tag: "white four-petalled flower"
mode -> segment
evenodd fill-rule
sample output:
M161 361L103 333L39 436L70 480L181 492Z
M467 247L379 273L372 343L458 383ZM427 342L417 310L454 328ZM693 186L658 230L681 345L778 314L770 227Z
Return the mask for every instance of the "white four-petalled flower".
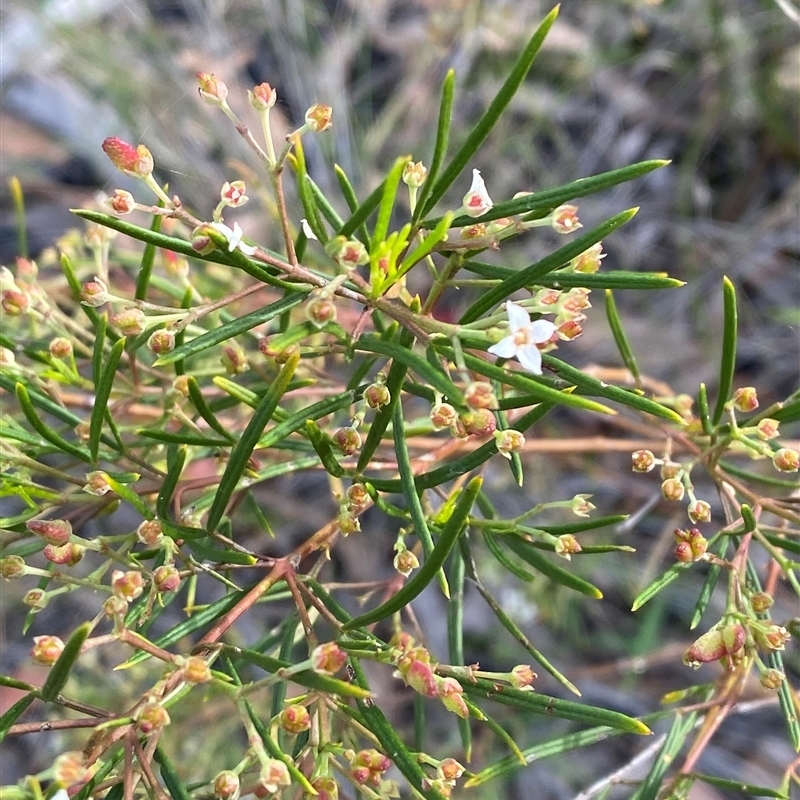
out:
M542 360L537 344L542 344L548 342L556 330L556 326L552 322L542 319L531 321L528 313L525 309L511 301L507 301L506 308L508 316L510 331L509 335L488 348L488 352L503 358L509 358L516 357L522 366L528 371L538 375L542 374L541 364Z
M238 222L235 222L232 229L223 223L219 222L214 222L210 225L224 235L228 243L228 251L232 252L237 248L246 255L251 256L255 254L257 250L255 246L248 245L242 241L243 232Z

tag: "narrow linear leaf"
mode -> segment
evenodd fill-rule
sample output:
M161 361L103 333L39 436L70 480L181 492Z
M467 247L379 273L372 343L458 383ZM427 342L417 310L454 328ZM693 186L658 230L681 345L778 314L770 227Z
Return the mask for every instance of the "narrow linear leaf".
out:
M769 666L785 676L777 690L780 709L786 723L789 738L796 752L800 752L800 727L795 696L795 691L789 684L786 674L781 653L777 651L771 651L768 655L767 659Z
M154 362L154 366L164 366L200 353L227 340L244 333L259 325L263 324L288 311L307 299L307 293L295 288L292 292L276 302L237 318L221 326L202 334L169 352L162 355Z
M382 181L364 201L358 207L340 229L337 231L337 235L349 237L357 230L364 225L369 217L378 207L383 196L386 181ZM368 238L365 245L369 240Z
M713 432L713 427L711 423L708 399L707 388L705 383L700 383L698 390L697 401L697 415L701 423L703 433L707 436L711 436Z
M119 364L125 347L126 339L122 336L112 347L107 360L95 385L95 399L90 419L89 432L89 446L92 460L96 462L99 456L100 439L103 422L108 412L108 404Z
M717 399L711 419L713 425L717 425L721 420L725 406L730 396L734 377L737 341L738 315L736 293L735 288L726 275L723 279L723 303L724 311L722 348Z
M389 600L371 611L351 620L342 627L344 631L376 622L400 610L417 597L436 575L446 561L448 555L466 526L469 513L482 484L482 478L476 477L461 491L451 515L443 527L438 541L433 551L413 577Z
M191 795L187 787L180 778L173 764L163 749L159 745L154 752L154 760L159 764L161 777L169 793L173 800L191 800Z
M527 563L539 572L554 581L587 596L597 599L603 598L602 592L597 587L570 571L554 563L532 546L516 536L509 536L504 539L505 544Z
M471 716L477 718L487 726L509 748L520 766L525 766L525 757L513 738L500 724L469 700L465 698L465 703L470 712Z
M774 789L722 778L698 773L691 773L691 777L717 787L748 795L766 797L780 798L782 800L790 800L789 795L779 789Z
M634 208L619 213L555 251L538 262L516 272L504 280L498 286L482 295L466 312L460 320L460 325L475 321L496 305L505 300L515 292L529 285L538 285L541 279L556 269L563 266L634 217L638 210Z
M79 626L71 635L66 643L62 652L51 668L47 678L41 688L40 697L45 702L50 702L55 699L65 686L72 670L79 656L82 647L92 629L92 624L87 622Z
M227 437L223 439L206 436L187 431L175 432L175 433L158 429L151 429L143 428L137 430L137 434L146 438L167 443L183 444L188 446L209 447L214 448L230 446L231 442L231 438Z
M383 191L378 211L378 215L372 238L372 247L386 240L393 208L405 165L411 160L410 156L401 156L396 159L383 184Z
M251 419L231 453L209 512L206 528L209 534L216 530L231 497L246 468L253 451L266 426L272 417L291 380L300 358L299 353L294 353L289 357L272 384L261 400Z
M638 594L634 600L631 609L634 612L638 610L678 577L680 573L691 567L691 563L679 563L674 564L663 574L657 578Z
M327 472L334 477L339 478L344 477L345 471L334 455L328 439L314 420L309 419L305 423L306 433L322 465Z
M314 180L307 176L308 183L313 193L316 204L319 210L334 230L338 230L342 226L344 222L324 194L322 190Z
M207 403L197 382L195 376L189 376L187 380L187 387L189 398L197 411L205 422L217 433L224 437L229 443L235 441L234 437L230 433L218 419Z
M18 401L25 417L33 429L44 439L49 442L61 451L69 454L84 462L91 463L91 454L83 448L79 447L64 439L43 422L37 413L28 390L22 383L16 383L15 390Z
M95 386L100 382L102 372L104 351L106 336L108 329L108 316L105 314L98 316L95 332L95 339L92 354L92 380Z
M504 84L441 176L431 188L430 193L420 215L425 217L436 204L455 180L460 176L489 134L504 110L508 105L524 80L550 29L558 15L558 7L555 7L547 16L539 26L517 60Z
M153 243L148 242L144 249L136 282L135 299L140 300L146 299L155 259L156 247ZM163 218L160 214L154 214L150 228L151 231L157 234L160 233L162 224ZM159 205L163 205L160 200Z
M0 718L0 743L4 740L10 728L37 698L37 694L31 693L24 696L14 703Z
M393 429L398 469L407 506L418 538L427 559L431 558L434 550L434 544L422 505L420 497L415 486L413 472L404 427L402 403L396 403L393 420ZM437 578L441 589L446 598L450 597L448 584L442 568L437 573Z
M623 362L634 379L637 389L641 386L641 377L636 359L624 330L611 289L605 289L605 303L607 318L614 340Z
M426 236L422 240L403 260L398 269L397 276L401 277L407 273L412 267L430 254L436 245L445 240L452 216L448 213L442 220L440 224Z
M721 567L717 564L712 563L709 568L705 581L697 601L689 627L691 631L696 628L700 621L710 600L716 586L721 573ZM715 547L709 549L717 558L724 558L728 545L728 540L722 537Z
M170 517L169 506L173 495L181 476L187 455L186 446L170 445L167 450L167 473L163 481L156 500L156 510L159 517L162 521L168 521Z
M465 566L464 560L459 551L454 551L449 572L450 597L447 606L448 651L450 664L457 666L464 665L464 639L463 634ZM469 720L459 717L458 726L463 749L467 762L471 761L472 741L472 735Z
M420 218L425 207L432 188L439 176L448 146L455 92L455 70L450 68L447 73L442 84L437 130L433 153L427 177L420 190L412 220L415 225Z
M520 579L526 582L533 582L536 578L507 555L498 541L495 535L488 529L482 529L482 533L484 541L490 553L503 568Z

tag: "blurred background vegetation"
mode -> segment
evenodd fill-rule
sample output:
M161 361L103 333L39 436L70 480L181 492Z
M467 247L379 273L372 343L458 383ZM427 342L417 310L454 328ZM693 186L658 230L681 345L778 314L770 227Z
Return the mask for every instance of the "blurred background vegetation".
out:
M588 228L625 207L642 206L636 218L606 242L606 268L665 271L688 283L680 290L618 294L616 299L643 373L680 392L694 393L700 380L715 386L722 316L721 278L727 274L739 289L741 330L736 386L755 385L764 406L797 389L800 318L800 47L797 28L772 0L567 0L533 70L476 161L495 201L649 158L672 158L672 166L580 203L580 218ZM279 90L278 135L300 125L305 108L317 101L334 106L334 130L308 142L309 171L324 190L336 185L329 165L339 163L366 195L399 153L430 160L441 79L454 66L458 89L452 146L457 145L497 91L511 63L551 4L534 0L170 0L5 0L0 9L0 152L4 180L0 194L0 257L9 264L18 252L7 179L16 174L25 188L30 246L45 270L55 262L51 245L76 223L66 209L94 204L98 192L130 187L108 162L99 145L109 134L149 145L162 180L201 216L211 214L222 181L243 176L253 194L267 197L248 150L224 117L197 98L195 72L213 72L230 86L232 106L250 121L245 89L265 80ZM703 576L698 570L635 615L629 612L632 596L671 561L672 529L685 523L682 511L659 500L658 481L630 475L630 441L652 433L631 418L605 423L564 411L542 425L527 454L526 487L505 486L506 470L488 472L510 510L590 491L600 514L635 514L635 523L597 536L636 546L635 555L581 559L585 573L605 591L606 600L591 605L543 582L496 586L497 595L538 646L582 689L586 700L637 715L655 709L662 694L697 679L680 664L680 654L692 638L687 625ZM707 750L701 770L770 785L793 758L775 705L755 685L750 712L732 716ZM497 798L568 798L628 760L642 744L623 737L557 763L534 764L505 786L493 785L471 796ZM287 480L263 496L279 539L274 548L327 520L331 509L312 500L326 494L324 477ZM468 657L488 669L507 669L527 657L509 638L496 635L492 617L475 597L467 598ZM393 533L369 528L365 532L338 545L331 575L357 581L387 569ZM597 296L584 335L561 354L579 366L622 367ZM0 752L0 783L44 766L66 740L39 735L5 743ZM185 761L223 757L231 734L210 706L196 712L209 723L203 740L176 744ZM25 670L29 643L19 641L20 615L4 585L2 673ZM555 247L557 237L548 231L529 236L493 257L509 265L526 265ZM425 595L417 606L434 653L446 655L442 598ZM569 726L499 716L521 743L533 743ZM237 216L248 235L277 246L272 221L253 202ZM86 615L76 601L71 618L41 614L33 633L67 632ZM446 719L432 721L435 736L451 754L458 744L454 725ZM504 754L485 730L476 737L476 762ZM796 599L780 595L778 619L797 615ZM117 677L92 691L136 690ZM443 207L457 207L468 185L457 185ZM691 798L721 798L719 791L697 785ZM720 520L719 503L699 484ZM543 677L541 689L558 694L558 687ZM262 620L267 628L280 618L273 610ZM394 719L408 720L407 710L398 704ZM244 631L243 639L257 638L263 630Z

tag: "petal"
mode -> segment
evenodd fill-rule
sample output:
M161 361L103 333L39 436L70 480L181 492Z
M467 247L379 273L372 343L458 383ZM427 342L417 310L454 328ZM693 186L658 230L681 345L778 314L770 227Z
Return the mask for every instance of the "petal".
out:
M242 229L239 223L235 222L232 230L232 234L229 239L228 251L232 252L240 245L243 233Z
M506 310L512 332L516 331L530 324L530 318L528 312L519 305L511 301L507 301L506 306Z
M516 353L516 347L512 336L508 336L488 348L488 352L503 358L512 358Z
M549 341L553 334L556 330L556 326L549 320L539 319L530 324L530 335L533 342L542 343Z
M527 345L520 348L517 352L517 357L521 365L528 371L534 374L542 375L541 363L542 361L541 354L536 346Z

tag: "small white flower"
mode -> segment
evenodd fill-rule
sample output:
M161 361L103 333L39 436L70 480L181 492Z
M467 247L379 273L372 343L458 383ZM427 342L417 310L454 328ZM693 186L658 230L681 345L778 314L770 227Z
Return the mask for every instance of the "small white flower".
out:
M468 193L463 197L463 210L465 214L471 217L478 217L488 212L493 206L493 202L489 196L483 179L479 170L473 168L473 179L471 187Z
M556 326L548 320L540 319L532 322L526 310L509 300L506 305L509 322L510 334L495 344L488 348L488 352L503 358L509 358L516 357L525 369L537 375L542 375L541 362L541 354L536 345L548 342L556 330Z
M309 240L314 240L318 241L318 237L315 235L308 222L304 217L301 221L302 230L305 236Z
M223 223L219 222L215 222L210 225L224 235L228 243L228 251L233 252L236 248L246 255L251 256L255 254L257 250L256 247L248 245L242 241L243 232L238 222L235 222L232 229Z

